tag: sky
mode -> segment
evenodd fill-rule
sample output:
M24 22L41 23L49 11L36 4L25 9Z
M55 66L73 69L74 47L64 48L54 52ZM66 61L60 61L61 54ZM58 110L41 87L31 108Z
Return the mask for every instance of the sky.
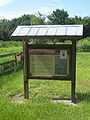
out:
M12 20L11 19L19 17L23 15L24 14L37 14L38 11L44 15L48 15L50 14L57 9L63 10L61 9L63 9L68 12L68 13L70 17L74 17L76 15L80 17L90 16L90 0L0 0L0 19L8 19Z

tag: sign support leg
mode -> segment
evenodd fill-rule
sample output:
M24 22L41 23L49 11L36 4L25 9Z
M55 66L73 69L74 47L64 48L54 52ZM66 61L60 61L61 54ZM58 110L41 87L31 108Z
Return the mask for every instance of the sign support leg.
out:
M76 101L75 96L75 91L76 77L76 41L72 41L72 75L71 88L71 96L72 102L75 102Z
M24 98L27 99L29 98L29 92L28 79L28 59L29 57L28 52L29 54L28 49L28 41L24 41L26 42L23 42L23 47L24 61L24 71L23 69L24 75Z

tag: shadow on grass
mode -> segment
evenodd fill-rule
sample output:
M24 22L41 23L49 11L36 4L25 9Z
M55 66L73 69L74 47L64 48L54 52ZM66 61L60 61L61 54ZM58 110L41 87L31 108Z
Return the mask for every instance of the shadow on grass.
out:
M89 102L90 104L90 93L76 93L76 96L77 102L81 102L84 101L85 102Z
M71 98L66 98L62 97L64 98L52 98L52 100L71 100Z
M81 102L86 102L90 103L90 92L86 93L76 93L76 98L75 103L77 104ZM71 100L71 98L52 98L52 100Z

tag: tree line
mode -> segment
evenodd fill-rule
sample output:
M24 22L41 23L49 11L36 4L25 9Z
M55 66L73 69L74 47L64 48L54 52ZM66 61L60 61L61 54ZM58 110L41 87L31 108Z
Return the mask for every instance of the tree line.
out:
M69 16L68 12L63 9L62 10L58 9L56 9L56 10L51 13L51 14L47 16L43 15L42 15L39 11L37 15L33 14L29 14L25 15L25 14L18 18L15 18L11 20L6 19L0 20L0 40L6 41L11 40L10 36L11 34L18 25L51 25L49 24L57 25L59 24L62 25L70 24L68 25L79 24L83 24L84 26L84 37L89 37L90 35L90 16L86 16L82 18L82 17L75 16L73 17L69 17Z

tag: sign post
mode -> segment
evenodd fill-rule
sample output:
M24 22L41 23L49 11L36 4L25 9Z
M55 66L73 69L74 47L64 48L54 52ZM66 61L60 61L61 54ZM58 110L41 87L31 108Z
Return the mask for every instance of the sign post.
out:
M72 74L71 87L71 96L72 102L75 102L76 98L75 100L75 91L76 77L76 41L72 41Z
M67 80L71 81L71 96L72 102L75 102L75 92L76 70L76 41L72 42L72 45L40 45L29 45L27 40L27 42L24 42L24 48L23 46L24 54L24 98L27 99L29 98L29 93L28 80L31 79L41 79L54 80L52 79L59 80ZM45 69L44 67L45 65Z
M36 79L55 80L67 80L71 81L71 98L72 102L75 102L75 93L76 75L76 41L81 39L83 36L83 25L36 25L32 26L32 25L30 26L18 26L15 30L12 35L13 38L17 39L24 40L23 50L24 58L24 95L25 99L29 98L29 93L28 80L31 79L36 80ZM72 44L60 44L52 45L48 44L44 45L29 45L27 41L31 39L39 39L44 40L42 39L54 40L56 39L62 42L62 40L71 40Z
M27 99L29 98L29 92L28 79L28 75L29 71L28 67L29 59L29 54L28 49L29 51L28 46L28 41L26 42L27 41L23 42L23 47L24 61L24 70L23 68L24 72L23 71L24 75L24 98Z

